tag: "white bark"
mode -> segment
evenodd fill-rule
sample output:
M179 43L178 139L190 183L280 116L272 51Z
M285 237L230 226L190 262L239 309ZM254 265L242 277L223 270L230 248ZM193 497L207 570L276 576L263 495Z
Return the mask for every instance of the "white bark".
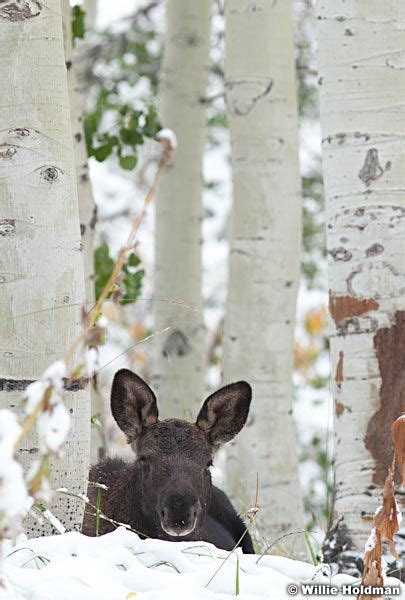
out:
M0 55L0 193L1 215L0 223L1 265L0 281L1 365L1 404L20 412L20 397L28 380L35 380L51 362L64 357L68 347L80 332L80 305L84 299L83 261L78 212L78 204L63 42L61 0L49 0L46 4L36 1L2 3L0 7L0 35L3 50ZM66 401L72 417L72 426L66 446L65 457L51 465L54 484L75 491L84 491L88 470L90 419L89 391L80 389L67 393ZM80 528L84 503L70 499L60 502L52 509L68 528ZM38 451L36 437L32 432L18 452L26 467L34 460ZM28 533L38 535L50 528L27 522Z
M71 8L69 0L62 0L65 59L67 70L67 78L74 150L78 193L80 228L82 238L85 284L85 301L86 310L90 310L95 301L94 272L94 235L97 218L97 210L94 200L90 178L83 120L85 108L84 103L85 99L78 86L76 71L75 56L72 45ZM101 435L101 430L94 425L91 429L91 449L90 464L96 463L100 456L100 450L103 446L103 439ZM100 395L96 394L92 383L91 392L91 413L100 415L101 422L104 416L104 408L100 403Z
M253 401L247 426L230 446L227 463L227 484L232 496L250 503L254 497L257 473L259 474L261 515L258 521L262 531L273 539L284 533L303 528L304 521L292 410L293 341L301 239L301 199L298 157L297 111L291 9L290 2L255 1L255 11L247 0L228 0L226 7L226 51L225 68L228 117L231 135L234 199L230 260L230 280L225 322L224 351L224 383L244 378L253 385ZM296 555L304 548L303 534L284 539L279 545L291 547Z
M334 542L327 547L330 559L340 554L340 562L348 564L350 557L341 552L345 542L347 550L362 550L370 528L369 517L374 514L392 455L389 426L405 409L404 390L405 356L404 349L405 321L405 113L403 103L405 95L405 5L402 0L375 2L368 0L321 0L318 4L318 34L324 175L327 204L327 244L328 248L331 325L331 351L332 371L335 375L334 389L335 413L335 492L332 522L338 525L329 533Z
M94 282L94 230L96 222L96 208L93 196L89 173L88 160L83 121L83 114L85 110L83 103L84 99L79 92L78 88L72 43L71 18L71 9L69 0L62 0L65 57L70 108L72 123L72 132L78 191L80 226L83 244L83 252L86 294L86 308L90 309L95 299Z
M82 5L85 12L85 23L87 29L94 30L96 25L97 19L98 4L98 0L84 0Z
M156 245L154 295L154 313L155 329L159 330L170 325L172 329L169 333L156 338L153 383L159 394L161 412L164 416L193 417L203 398L205 353L202 311L201 284L202 157L204 148L205 108L201 100L205 93L209 66L210 26L211 0L200 0L194 3L187 0L170 0L167 4L167 30L161 78L161 119L163 126L174 130L178 144L173 160L162 180L156 204ZM164 300L182 301L193 308L171 303Z

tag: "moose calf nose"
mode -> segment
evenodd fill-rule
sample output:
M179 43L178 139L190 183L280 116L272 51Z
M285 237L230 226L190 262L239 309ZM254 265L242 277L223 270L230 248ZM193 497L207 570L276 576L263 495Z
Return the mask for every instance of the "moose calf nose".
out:
M165 532L175 536L183 536L193 531L195 527L200 506L198 498L190 494L171 494L166 496L159 510L161 525Z

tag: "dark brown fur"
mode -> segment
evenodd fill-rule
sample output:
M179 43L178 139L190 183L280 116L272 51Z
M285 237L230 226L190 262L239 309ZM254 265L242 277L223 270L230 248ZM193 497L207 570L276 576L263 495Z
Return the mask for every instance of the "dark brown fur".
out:
M251 396L250 386L243 381L221 389L206 400L194 424L174 418L159 422L155 395L145 382L130 371L122 370L116 374L113 384L111 399L112 412L118 424L127 435L137 458L132 464L119 459L108 459L97 464L90 471L90 481L106 484L108 490L101 490L101 511L111 519L128 525L143 537L150 537L174 541L207 541L229 551L238 543L246 528L224 492L212 485L210 470L213 454L219 445L233 438L243 426L247 418ZM86 514L82 531L88 535L95 535L95 516ZM245 553L254 553L252 540L246 532L240 544ZM101 518L99 534L112 531L116 526ZM89 487L88 493L92 506L96 504L97 489Z

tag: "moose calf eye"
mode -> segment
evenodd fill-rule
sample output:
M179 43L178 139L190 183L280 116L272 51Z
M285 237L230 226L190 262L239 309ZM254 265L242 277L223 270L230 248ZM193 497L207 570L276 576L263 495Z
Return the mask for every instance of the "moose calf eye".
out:
M139 459L139 463L143 466L149 466L150 464L150 459L148 457L144 456L140 456Z

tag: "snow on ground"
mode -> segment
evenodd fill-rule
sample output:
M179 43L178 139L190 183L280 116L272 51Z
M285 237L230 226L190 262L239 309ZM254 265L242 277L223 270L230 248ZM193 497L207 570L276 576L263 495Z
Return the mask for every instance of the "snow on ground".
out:
M204 542L168 542L154 539L140 540L136 534L121 527L112 533L96 538L87 537L77 532L20 541L16 547L7 549L0 580L0 600L123 600L134 598L141 600L223 600L236 596L237 570L239 574L239 600L250 600L288 598L287 587L294 583L299 585L304 582L343 584L358 584L358 580L348 576L339 575L331 577L328 565L316 566L278 556L244 555L240 552L228 553ZM398 580L390 581L390 585L397 585Z

